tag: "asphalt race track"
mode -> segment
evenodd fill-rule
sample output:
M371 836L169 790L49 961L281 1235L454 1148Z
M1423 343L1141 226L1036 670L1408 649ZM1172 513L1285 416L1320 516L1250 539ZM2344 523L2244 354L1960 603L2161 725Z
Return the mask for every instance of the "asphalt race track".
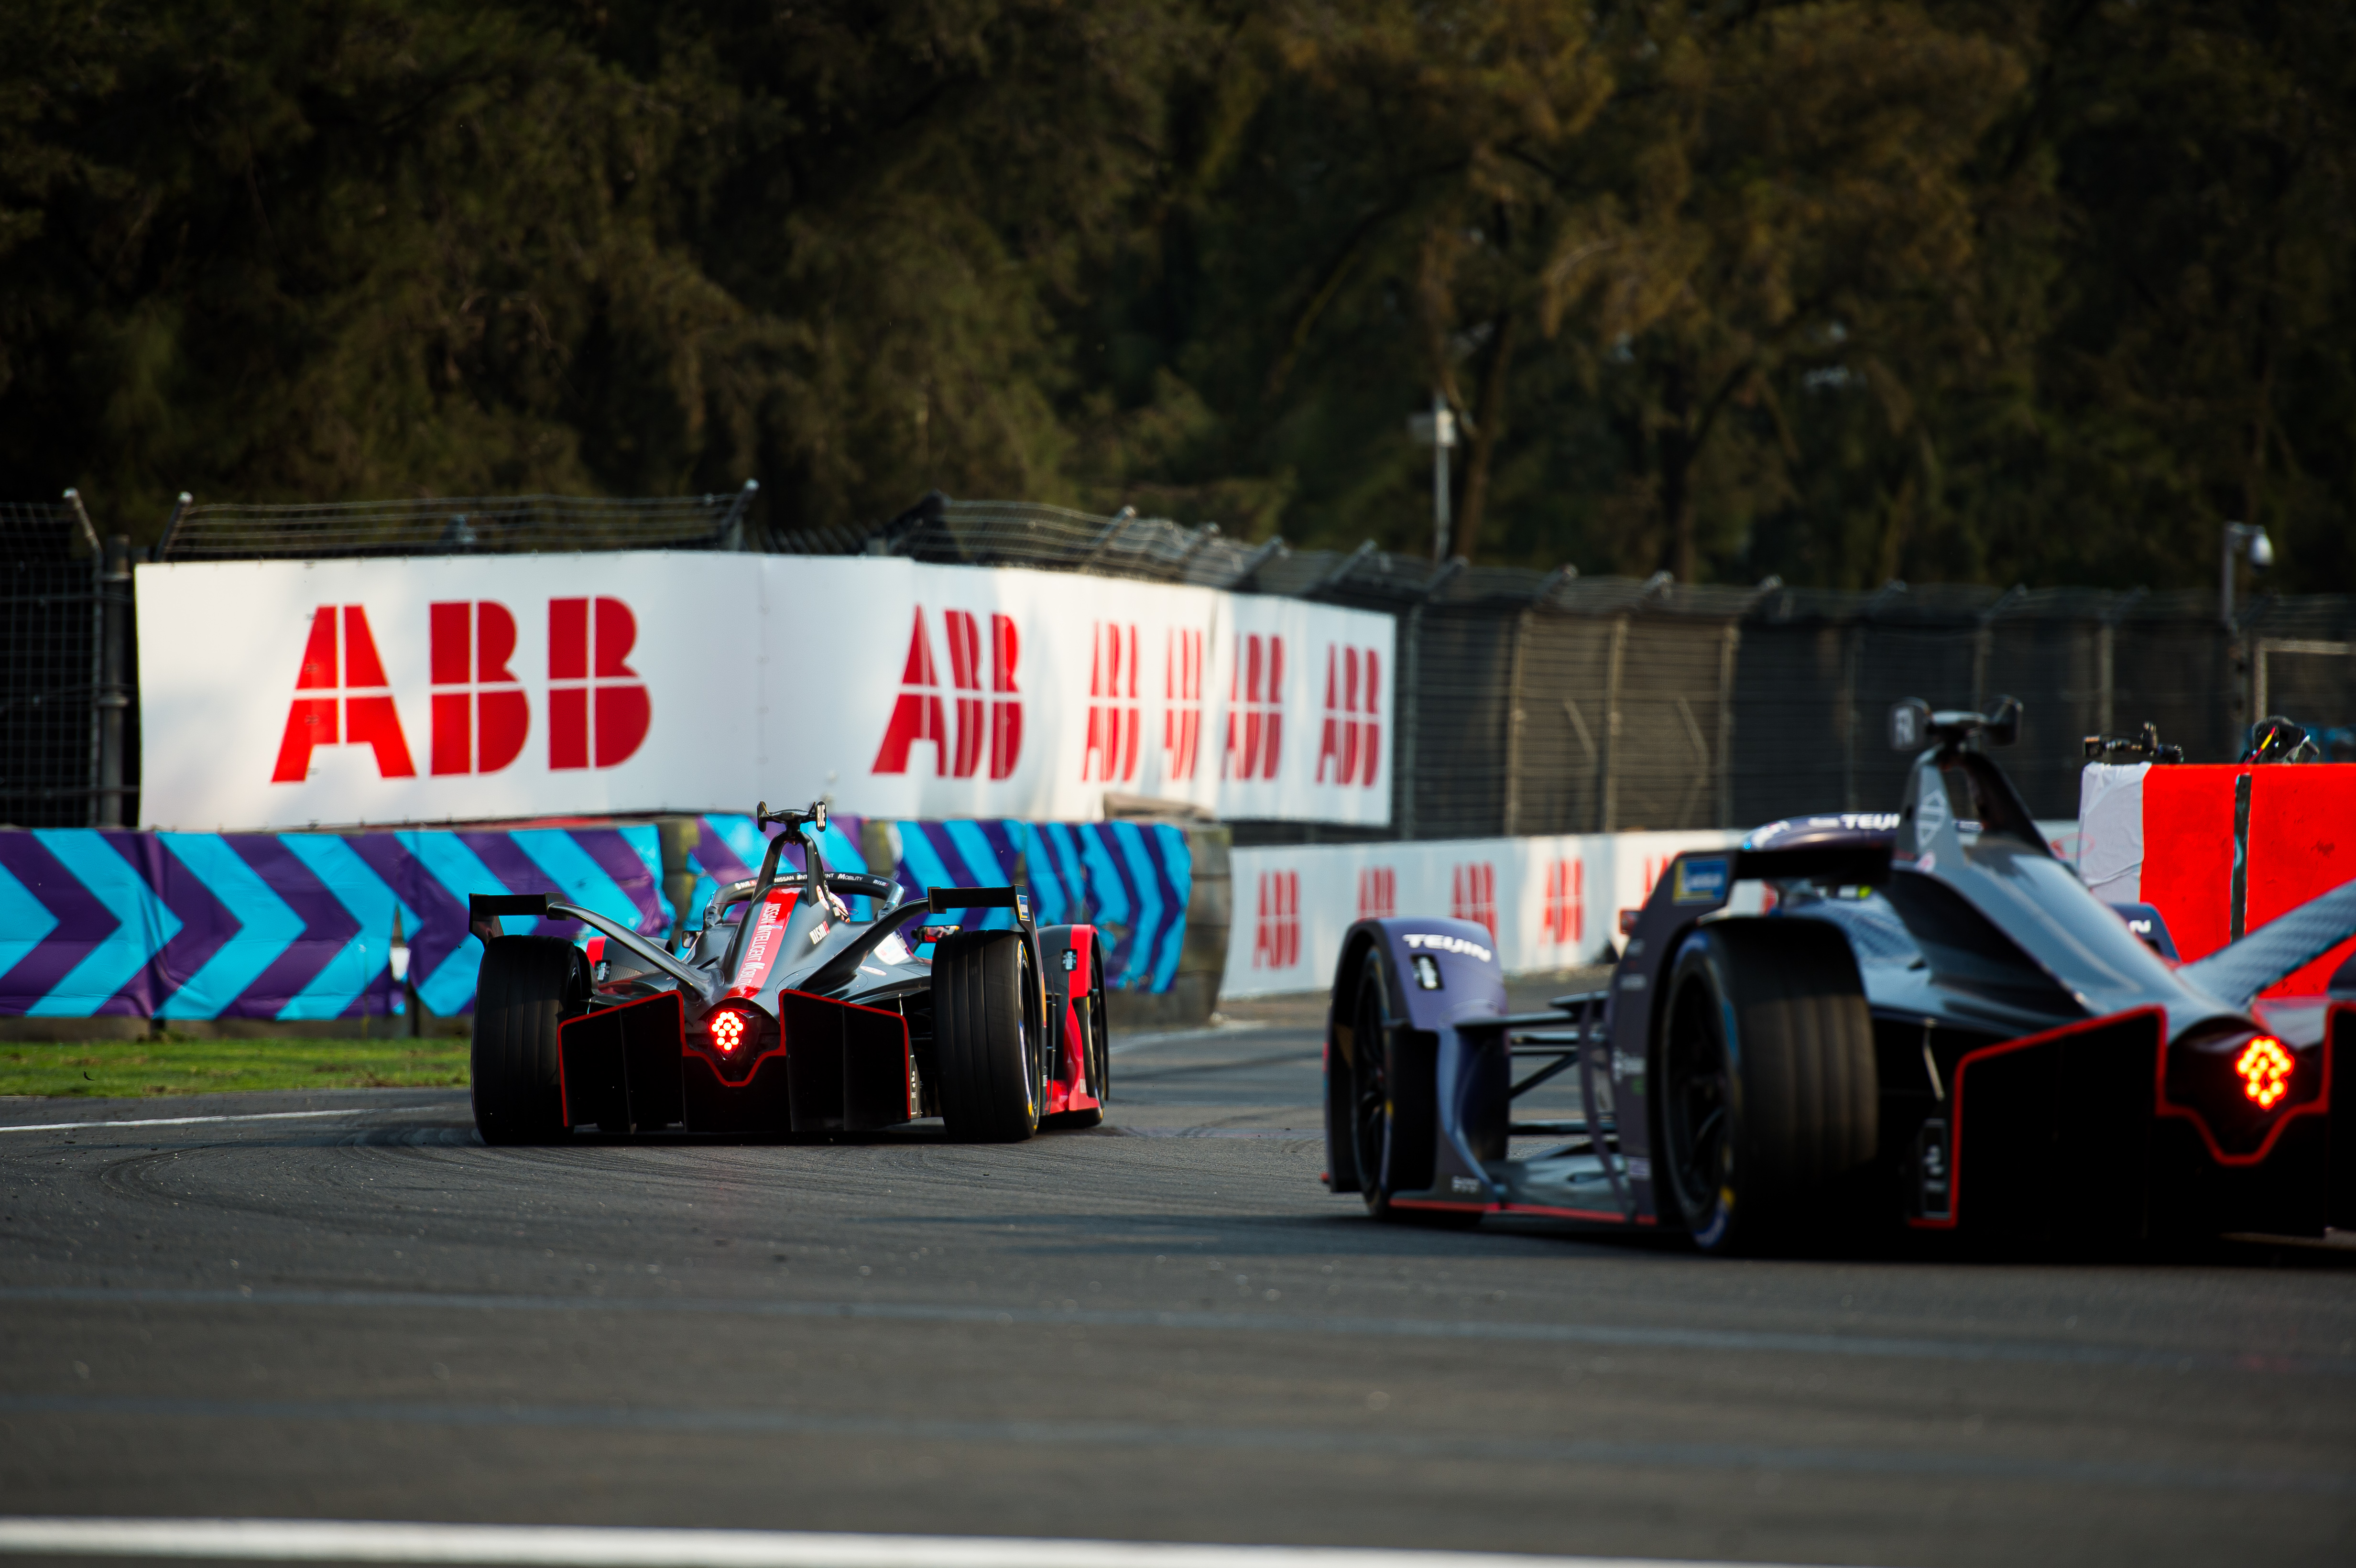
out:
M1116 1042L1113 1125L1007 1147L949 1145L932 1130L832 1146L692 1141L493 1151L477 1142L462 1090L0 1105L1 1157L0 1512L652 1525L1414 1547L1810 1563L2356 1562L2356 1253L2258 1244L2102 1264L1907 1258L1738 1263L1494 1222L1477 1233L1376 1225L1319 1186L1317 1038L1307 1008L1263 1005L1246 1027Z

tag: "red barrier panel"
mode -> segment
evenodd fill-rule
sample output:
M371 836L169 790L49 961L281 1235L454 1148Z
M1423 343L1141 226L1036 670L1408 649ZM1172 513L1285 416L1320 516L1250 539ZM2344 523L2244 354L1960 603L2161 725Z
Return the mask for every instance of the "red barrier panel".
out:
M2151 768L2142 778L2142 899L2160 910L2183 961L2197 960L2305 901L2356 878L2356 765L2178 765ZM2265 993L2269 996L2321 994L2330 975L2356 948L2353 939Z

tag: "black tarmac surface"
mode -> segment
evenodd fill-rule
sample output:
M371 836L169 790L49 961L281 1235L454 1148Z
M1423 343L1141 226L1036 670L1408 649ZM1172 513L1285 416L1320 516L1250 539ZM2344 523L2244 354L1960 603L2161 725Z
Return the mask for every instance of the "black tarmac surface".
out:
M1315 1009L1272 1004L1218 1031L1116 1041L1113 1125L1004 1147L949 1145L929 1127L854 1144L598 1142L507 1152L477 1142L463 1091L386 1091L1 1105L0 1157L0 1512L651 1524L1344 1544L1881 1564L2356 1563L2356 1253L2259 1244L2097 1264L1898 1257L1729 1264L1681 1249L1492 1222L1474 1233L1377 1225L1321 1188ZM328 1115L49 1131L62 1122L295 1112Z

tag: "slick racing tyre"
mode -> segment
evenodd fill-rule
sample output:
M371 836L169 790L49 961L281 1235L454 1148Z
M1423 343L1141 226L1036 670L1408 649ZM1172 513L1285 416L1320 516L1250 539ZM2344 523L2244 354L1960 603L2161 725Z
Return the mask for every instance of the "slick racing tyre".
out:
M932 968L935 1039L943 1118L951 1137L970 1141L1021 1141L1037 1132L1044 1102L1048 1045L1030 944L1020 931L985 931L950 934L937 944Z
M1091 959L1086 989L1074 998L1082 1033L1082 1059L1087 1092L1099 1103L1094 1107L1064 1113L1053 1118L1050 1125L1062 1130L1098 1126L1104 1120L1103 1105L1109 1101L1109 1042L1100 940L1090 944Z
M1379 947L1369 947L1358 968L1356 983L1351 989L1352 1051L1348 1077L1351 1147L1358 1188L1369 1214L1379 1220L1448 1225L1477 1224L1478 1212L1408 1207L1392 1202L1395 1193L1421 1193L1432 1184L1436 1148L1436 1066L1431 1051L1394 1013L1386 957Z
M591 986L584 955L570 942L552 937L504 936L489 944L480 966L471 1041L472 1099L477 1129L487 1144L516 1145L545 1142L566 1136L559 1074L559 1026L562 1019L583 1008Z
M1853 1232L1878 1141L1878 1083L1870 1021L1853 954L1840 931L1827 923L1796 917L1713 922L1687 937L1671 968L1662 1040L1657 1174L1665 1177L1667 1220L1683 1221L1702 1251L1717 1253L1760 1253L1836 1243Z

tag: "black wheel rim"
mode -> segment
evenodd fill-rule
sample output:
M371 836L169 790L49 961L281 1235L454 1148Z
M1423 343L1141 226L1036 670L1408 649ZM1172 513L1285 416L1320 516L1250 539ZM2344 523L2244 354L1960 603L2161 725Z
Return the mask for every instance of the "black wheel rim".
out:
M1351 1076L1354 1132L1353 1145L1360 1189L1372 1204L1384 1197L1383 1181L1387 1125L1387 1045L1390 1023L1379 970L1371 961L1363 973L1354 1014Z
M1688 1225L1702 1227L1718 1209L1719 1190L1731 1177L1730 1114L1727 1054L1715 997L1708 986L1690 982L1681 988L1673 1004L1664 1051L1666 1083L1664 1120L1670 1178Z

